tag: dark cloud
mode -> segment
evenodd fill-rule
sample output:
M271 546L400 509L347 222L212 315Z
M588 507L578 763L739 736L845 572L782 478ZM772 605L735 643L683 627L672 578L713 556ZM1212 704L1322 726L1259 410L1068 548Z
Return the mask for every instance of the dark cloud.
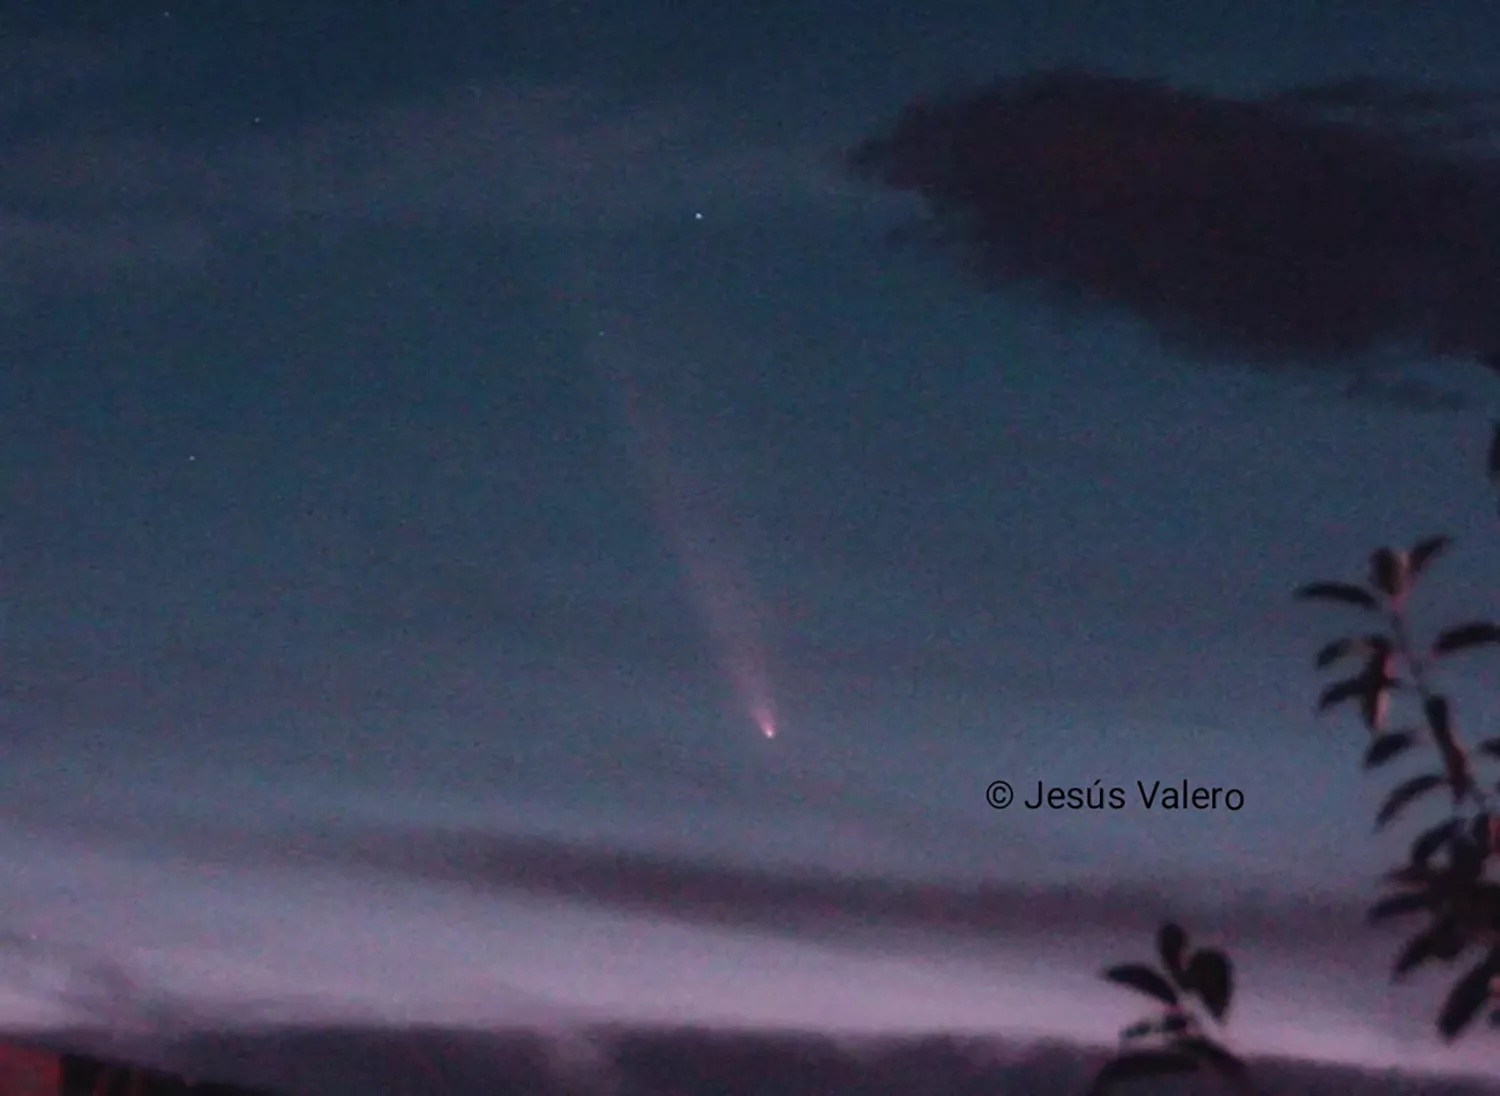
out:
M1041 952L1076 934L1141 934L1170 906L1180 916L1209 923L1232 921L1238 938L1322 954L1348 944L1348 924L1359 924L1363 906L1350 898L1329 905L1315 897L1270 899L1224 892L1212 900L1190 897L1188 881L1155 880L1148 885L1027 885L863 876L823 869L755 866L605 845L459 829L335 827L318 834L304 831L279 843L273 855L306 866L335 864L460 885L498 894L517 894L692 924L819 939L832 944L854 944L866 932L917 931L983 940L1029 940Z
M640 847L615 839L556 838L459 826L390 825L338 821L265 830L196 819L191 831L167 832L159 818L115 812L106 823L84 811L67 820L16 797L5 816L38 832L103 848L126 849L145 840L183 856L212 860L219 868L278 866L317 874L353 872L377 880L403 879L465 889L486 898L525 898L642 919L808 941L839 948L875 949L891 934L917 934L941 950L945 943L1025 949L1038 955L1071 951L1082 940L1146 940L1162 918L1170 916L1211 930L1258 954L1290 955L1325 966L1364 961L1374 952L1394 954L1401 933L1382 928L1350 931L1362 924L1367 898L1349 894L1267 892L1247 885L1204 891L1192 873L1165 874L1144 882L1000 882L966 873L927 877L710 855L698 850Z
M835 1092L849 1096L1017 1096L1024 1093L1081 1091L1108 1051L1055 1041L1033 1042L952 1036L840 1039L799 1032L755 1033L687 1027L659 1028L600 1027L572 1035L518 1031L481 1032L445 1029L330 1026L192 1032L158 1047L131 1051L90 1031L53 1032L33 1042L115 1062L123 1059L198 1078L231 1079L281 1092L426 1094L437 1090L459 1096L507 1090L554 1096L612 1093L734 1094L768 1092ZM1372 1096L1393 1096L1420 1091L1431 1096L1477 1096L1495 1089L1477 1080L1315 1065L1279 1057L1255 1060L1256 1076L1266 1091L1303 1094L1360 1092Z
M929 215L920 237L957 249L966 267L991 287L1035 286L1070 304L1117 308L1148 323L1170 344L1206 355L1226 353L1259 361L1349 362L1388 346L1412 346L1443 356L1488 355L1500 347L1500 176L1481 139L1490 133L1483 97L1408 89L1378 81L1341 81L1250 102L1220 98L1145 80L1060 70L992 83L969 93L912 104L883 132L858 145L849 156L855 173L921 199Z

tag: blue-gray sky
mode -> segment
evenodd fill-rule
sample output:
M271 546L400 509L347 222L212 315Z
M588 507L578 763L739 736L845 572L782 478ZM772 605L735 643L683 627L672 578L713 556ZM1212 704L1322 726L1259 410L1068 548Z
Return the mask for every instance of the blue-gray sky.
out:
M3 649L10 913L18 929L110 956L165 993L339 1018L676 1020L842 1028L988 1030L1110 1040L1133 1004L1094 979L1101 962L1145 951L1159 915L1184 908L1242 958L1241 1046L1368 1061L1479 1061L1483 1047L1441 1052L1428 1032L1441 982L1384 990L1392 940L1358 933L1361 905L1399 844L1368 833L1383 781L1358 772L1363 732L1351 719L1314 720L1311 652L1345 622L1288 598L1300 581L1357 575L1370 548L1446 530L1458 541L1430 579L1423 620L1490 609L1500 532L1478 468L1494 398L1481 371L1444 366L1476 399L1463 413L1417 414L1338 398L1339 379L1175 358L1130 324L987 293L882 239L905 207L842 176L842 153L919 93L1054 64L1081 64L1232 96L1354 75L1492 86L1494 15L1476 3L1195 5L785 3L711 14L641 3L361 5L360 17L264 14L252 5L28 5L0 20L0 210ZM1181 781L1242 789L1240 812L1063 814L987 808L984 785L1002 777L1017 785ZM1451 678L1463 718L1495 677L1477 658ZM828 876L811 899L777 881L792 869ZM837 883L872 876L909 895ZM562 883L534 865L578 862Z

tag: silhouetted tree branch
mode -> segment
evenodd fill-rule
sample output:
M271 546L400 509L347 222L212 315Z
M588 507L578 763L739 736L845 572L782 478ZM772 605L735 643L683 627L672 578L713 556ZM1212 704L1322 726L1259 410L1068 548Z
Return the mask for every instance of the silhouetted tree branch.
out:
M1434 751L1434 768L1402 781L1385 795L1375 817L1377 831L1397 821L1413 803L1445 788L1449 793L1450 817L1416 834L1406 863L1385 874L1386 893L1367 911L1369 924L1419 916L1422 921L1394 958L1391 977L1397 981L1424 964L1468 962L1437 1010L1436 1029L1446 1043L1457 1039L1489 1005L1489 1025L1500 1028L1500 1009L1494 1005L1500 978L1500 885L1488 871L1500 852L1500 816L1493 801L1500 785L1476 772L1475 761L1500 759L1500 737L1467 744L1460 735L1454 705L1434 680L1439 665L1465 653L1500 646L1500 622L1471 620L1441 628L1425 647L1416 638L1408 616L1409 599L1418 580L1453 545L1450 536L1434 534L1405 549L1382 547L1371 554L1365 581L1326 580L1305 584L1295 592L1296 599L1334 605L1357 614L1362 625L1324 644L1313 657L1318 671L1351 669L1319 691L1318 713L1352 706L1369 735L1362 764L1371 771L1424 746ZM1164 975L1144 964L1117 966L1103 972L1105 979L1139 991L1161 1002L1162 1017L1133 1024L1120 1033L1124 1049L1097 1074L1090 1093L1104 1094L1123 1081L1212 1067L1229 1080L1243 1080L1245 1069L1217 1044L1182 1043L1200 1030L1183 1019L1179 992L1195 986L1189 962L1186 984L1180 976L1187 935L1181 927L1168 922L1157 934ZM1492 480L1500 474L1500 428L1497 424L1488 462ZM1392 723L1395 700L1406 701L1412 717ZM1156 1044L1141 1050L1133 1042L1150 1037ZM1222 959L1227 987L1230 961Z

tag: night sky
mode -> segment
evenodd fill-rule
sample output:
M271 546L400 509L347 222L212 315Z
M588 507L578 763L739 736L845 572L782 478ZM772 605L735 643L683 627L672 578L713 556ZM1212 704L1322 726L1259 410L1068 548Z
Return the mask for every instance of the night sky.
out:
M1340 376L1174 353L1129 320L981 290L942 262L886 244L907 205L847 176L843 154L917 95L1051 65L1081 65L1236 97L1353 75L1493 86L1500 18L1477 1L1233 4L775 2L692 13L673 3L11 3L0 14L0 704L7 749L0 799L7 929L34 936L44 953L108 959L137 987L123 998L17 958L2 1014L28 1024L92 1010L135 1024L169 1001L195 1015L559 1025L596 1020L867 1031L970 1031L1111 1041L1135 1003L1096 978L1102 964L1146 954L1159 917L1173 912L1231 948L1242 968L1236 1046L1359 1063L1483 1065L1485 1035L1443 1051L1430 1028L1445 980L1385 988L1394 940L1359 927L1376 876L1405 846L1369 831L1386 779L1360 773L1364 732L1351 717L1316 719L1312 652L1347 620L1289 597L1300 582L1360 576L1370 549L1443 531L1456 536L1417 607L1426 624L1490 612L1500 533L1480 462L1500 388L1482 369L1389 354L1383 364L1465 391L1464 410L1423 413L1344 397ZM1132 802L1121 812L992 811L983 789L1000 778L1031 799L1037 783L1123 785ZM1240 788L1242 810L1164 812L1140 807L1136 780ZM1462 719L1497 676L1478 656L1448 676Z

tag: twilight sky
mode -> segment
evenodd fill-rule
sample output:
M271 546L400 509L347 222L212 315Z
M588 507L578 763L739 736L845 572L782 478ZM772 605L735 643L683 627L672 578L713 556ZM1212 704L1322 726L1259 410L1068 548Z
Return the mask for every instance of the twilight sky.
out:
M1094 979L1101 963L1145 953L1159 916L1175 911L1231 947L1243 967L1237 1046L1366 1063L1480 1063L1485 1035L1445 1053L1428 1032L1443 981L1383 989L1393 942L1358 926L1375 875L1404 845L1368 833L1385 778L1360 774L1361 730L1350 718L1315 720L1311 653L1345 622L1288 598L1300 581L1359 576L1370 547L1445 530L1458 538L1419 606L1428 621L1488 612L1500 541L1478 462L1500 394L1480 369L1390 358L1472 395L1466 411L1423 414L1339 398L1340 378L1173 357L1129 323L978 292L937 263L882 243L905 206L841 176L842 152L920 93L1067 62L1234 96L1354 75L1493 86L1496 14L1472 1L1237 4L942 3L776 2L687 19L680 4L375 2L344 16L118 2L10 5L0 21L0 410L3 711L10 761L0 779L8 924L58 950L117 962L151 999L110 1006L140 1016L157 997L202 1010L454 1022L682 1021L835 1030L966 1030L1111 1040L1135 1004ZM1124 785L1133 802L1120 812L992 811L984 785ZM1241 788L1241 811L1164 812L1139 806L1137 779ZM52 974L17 961L6 1017L57 1016ZM1449 676L1461 718L1496 675L1477 657Z

